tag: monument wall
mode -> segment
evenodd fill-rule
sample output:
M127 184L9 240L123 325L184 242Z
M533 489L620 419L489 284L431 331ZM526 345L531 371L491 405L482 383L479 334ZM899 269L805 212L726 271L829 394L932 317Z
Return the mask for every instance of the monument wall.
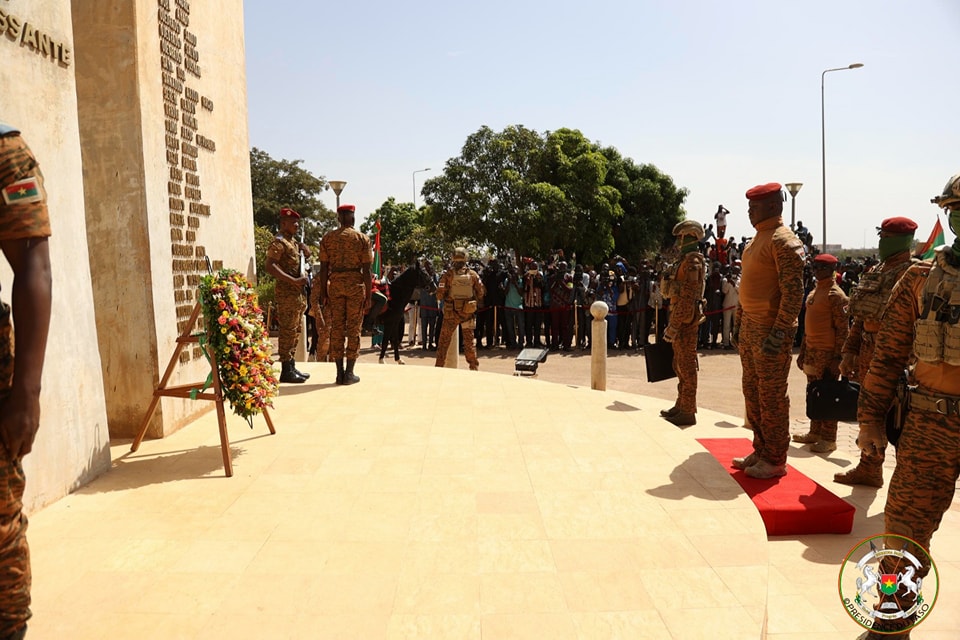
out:
M195 307L198 281L207 271L205 256L209 256L214 269L226 265L252 277L254 248L246 109L242 0L225 0L215 3L180 0L84 0L73 2L80 131L83 154L87 228L97 327L110 433L115 438L135 435L159 380ZM211 407L210 403L164 398L150 425L148 436L165 436ZM189 345L180 355L170 385L203 381L210 369L198 345Z
M32 453L23 461L27 477L26 507L28 511L56 500L109 468L110 462L109 441L87 240L77 104L75 50L69 3L58 0L0 0L0 119L19 128L36 155L45 178L52 229L50 243L53 289L52 316L43 377L41 426ZM9 303L12 290L12 274L6 261L0 259L0 296Z
M254 277L254 248L247 126L242 0L222 0L218 3L165 0L0 0L0 120L19 127L38 157L45 178L52 225L53 311L43 379L41 428L32 454L26 458L28 511L58 499L110 467L110 438L132 437L143 420L154 391L195 306L198 281L207 271L205 257ZM162 437L213 407L210 402L163 399L148 434ZM176 362L170 385L203 382L210 368L197 345L188 345ZM0 295L10 300L13 272L0 260Z

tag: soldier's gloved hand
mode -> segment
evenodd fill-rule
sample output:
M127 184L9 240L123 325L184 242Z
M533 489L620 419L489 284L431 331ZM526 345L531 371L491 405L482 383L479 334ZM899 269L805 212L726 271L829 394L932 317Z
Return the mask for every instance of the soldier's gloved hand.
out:
M857 441L858 446L862 452L868 455L876 455L885 450L887 443L886 431L884 425L869 424L861 424Z
M839 369L842 376L847 377L853 377L853 375L857 370L857 366L858 356L850 353L843 354L839 365Z
M664 332L663 337L664 341L672 343L675 339L677 334L677 329L672 325L668 325Z
M768 355L776 355L780 353L785 340L785 330L773 328L763 342L761 347L763 352Z

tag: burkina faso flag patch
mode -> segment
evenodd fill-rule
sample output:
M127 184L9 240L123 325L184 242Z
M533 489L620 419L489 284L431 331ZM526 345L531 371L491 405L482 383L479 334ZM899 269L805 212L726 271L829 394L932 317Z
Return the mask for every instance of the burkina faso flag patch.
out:
M26 204L40 202L43 198L42 188L39 179L35 176L22 179L4 187L2 193L4 201L9 205Z

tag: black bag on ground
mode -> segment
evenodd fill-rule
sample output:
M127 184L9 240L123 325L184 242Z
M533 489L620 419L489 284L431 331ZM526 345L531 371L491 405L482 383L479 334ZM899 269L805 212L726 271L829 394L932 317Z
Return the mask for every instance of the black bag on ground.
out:
M853 382L846 378L839 380L822 379L814 381L808 384L806 394L806 416L812 420L857 422L857 409L860 387L859 383Z
M673 368L673 348L672 343L664 341L644 345L644 355L648 382L656 382L676 377L676 374Z

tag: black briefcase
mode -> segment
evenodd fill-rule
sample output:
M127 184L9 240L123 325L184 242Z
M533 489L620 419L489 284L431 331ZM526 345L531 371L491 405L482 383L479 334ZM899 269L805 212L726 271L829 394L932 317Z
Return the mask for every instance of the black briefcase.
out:
M676 374L673 368L673 355L674 355L672 343L664 341L653 343L644 346L644 355L648 382L656 382L676 377Z
M806 394L806 416L812 420L857 422L857 407L860 388L860 384L845 378L839 380L818 380L808 384Z

